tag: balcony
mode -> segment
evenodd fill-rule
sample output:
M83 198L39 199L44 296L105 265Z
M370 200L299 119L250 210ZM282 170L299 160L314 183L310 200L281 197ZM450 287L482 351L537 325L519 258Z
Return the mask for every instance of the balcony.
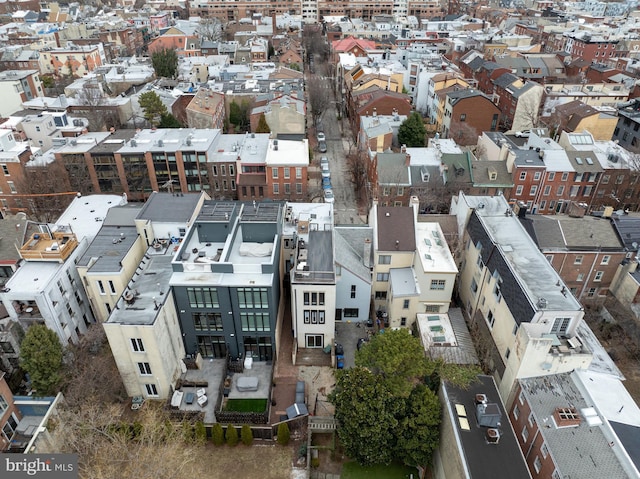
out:
M78 244L75 234L58 232L51 235L46 233L34 233L20 249L19 252L22 259L29 261L49 261L62 263L73 253Z

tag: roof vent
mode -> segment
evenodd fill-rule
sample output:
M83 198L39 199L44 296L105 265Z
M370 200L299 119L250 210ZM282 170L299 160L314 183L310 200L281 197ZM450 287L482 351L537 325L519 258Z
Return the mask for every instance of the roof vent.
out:
M482 427L499 427L501 424L501 411L496 403L482 403L476 405L476 413L477 417L478 425Z
M545 299L547 298L540 297L538 300L537 305L539 309L544 309L547 307L548 303L549 302Z
M488 443L493 444L498 444L501 436L499 430L495 428L490 428L486 430L486 438Z

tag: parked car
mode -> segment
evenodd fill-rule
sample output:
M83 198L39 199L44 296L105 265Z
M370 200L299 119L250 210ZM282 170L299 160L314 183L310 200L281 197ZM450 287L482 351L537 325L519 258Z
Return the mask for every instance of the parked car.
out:
M336 358L336 365L337 369L344 369L344 355L337 355Z
M339 343L335 343L335 351L336 355L344 355L344 350L343 346Z
M322 188L325 189L332 189L331 181L330 177L324 177L326 178L322 178Z
M317 138L318 142L325 141L326 141L326 137L324 133L321 131L317 133Z
M328 152L327 151L327 146L325 141L319 141L318 146L318 150L322 153Z
M366 338L359 338L357 342L357 350L361 350L362 347L366 344L367 340Z
M531 132L530 130L524 130L522 131L517 131L515 132L515 136L521 138L527 138L530 136Z
M331 189L325 189L324 192L324 199L325 203L334 203L335 199L333 193Z
M324 156L322 156L320 160L320 164L322 168L323 165L326 165L328 169L329 165L329 162L328 157Z
M328 164L324 165L321 165L321 168L322 178L330 178L330 172Z

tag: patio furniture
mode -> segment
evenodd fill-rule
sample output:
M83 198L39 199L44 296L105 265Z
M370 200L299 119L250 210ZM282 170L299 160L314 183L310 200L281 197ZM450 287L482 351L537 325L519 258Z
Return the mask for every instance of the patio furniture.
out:
M208 404L208 400L207 396L203 394L203 395L198 396L197 401L197 402L200 407L204 407Z
M171 406L177 408L179 407L182 401L184 393L181 391L175 391L172 396L171 402Z
M189 405L193 404L195 398L195 394L191 392L185 394L185 403Z
M257 391L258 387L259 381L257 377L249 377L245 376L243 377L239 377L236 384L237 390L241 392L250 391Z

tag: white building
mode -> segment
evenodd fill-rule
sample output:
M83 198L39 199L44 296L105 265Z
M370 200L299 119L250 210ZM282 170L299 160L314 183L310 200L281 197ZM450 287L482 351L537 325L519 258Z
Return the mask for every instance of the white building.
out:
M369 227L350 227L342 226L335 229L336 297L336 320L364 321L369 317L371 296L372 242L373 230Z

